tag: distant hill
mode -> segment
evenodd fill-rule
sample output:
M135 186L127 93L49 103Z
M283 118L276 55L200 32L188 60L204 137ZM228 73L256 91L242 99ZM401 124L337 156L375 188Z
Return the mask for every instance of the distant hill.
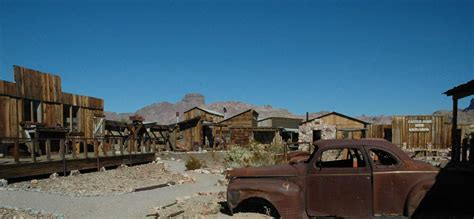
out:
M292 117L299 118L286 109L272 108L274 107L268 105L258 106L236 101L231 101L217 102L209 104L205 104L205 97L201 94L195 93L185 94L182 100L176 103L163 102L151 104L140 109L133 113L123 113L105 112L106 118L111 120L124 121L128 121L129 115L138 114L144 117L146 121L150 121L157 122L161 124L173 124L176 120L175 116L178 111L182 117L184 112L196 106L223 113L224 106L227 110L228 117L230 117L248 109L255 109L259 114L260 119L272 116Z
M128 121L129 116L136 114L138 114L144 117L146 121L158 122L160 124L171 124L177 121L175 117L177 111L182 116L184 112L196 106L223 113L224 106L227 110L228 117L232 116L249 109L255 109L259 114L259 119L270 117L285 117L306 119L306 115L296 115L286 109L280 108L274 108L269 105L258 106L238 101L225 101L206 104L204 95L197 93L189 93L184 96L181 101L176 103L164 102L155 103L144 107L132 113L117 113L105 111L105 114L107 119L119 121ZM470 105L465 109L458 112L460 124L474 124L474 99L472 99ZM391 124L391 116L382 115L374 116L363 115L355 117L355 118L374 124ZM330 112L328 111L321 111L319 112L313 112L309 113L309 118L311 119ZM452 116L451 111L443 110L432 113L435 115L445 115L451 118Z
M469 111L474 110L474 98L472 98L470 102L470 105L462 111L466 112Z

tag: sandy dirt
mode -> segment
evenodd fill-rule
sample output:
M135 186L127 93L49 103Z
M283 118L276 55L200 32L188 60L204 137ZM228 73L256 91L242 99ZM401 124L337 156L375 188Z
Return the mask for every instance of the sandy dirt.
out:
M23 218L36 218L35 212L45 212L45 219L49 215L62 215L66 218L155 218L158 212L162 217L181 211L185 211L174 218L229 218L222 202L225 201L226 182L223 172L223 168L218 165L207 165L201 169L193 171L185 171L185 161L178 158L168 160L161 160L164 164L151 163L144 165L116 169L103 172L86 173L71 177L61 177L54 179L46 179L38 180L32 185L32 181L9 184L7 188L0 188L0 207L14 207L18 210L4 211L8 219L12 215L24 214ZM134 188L162 183L175 180L175 185L145 191L131 192ZM232 218L268 218L264 215L249 213L238 213ZM178 203L166 209L159 208L176 202ZM19 209L32 209L23 211Z
M29 209L22 209L14 208L0 207L0 218L5 219L35 219L57 219L64 218L64 216L50 213L42 211L40 211Z
M163 184L168 183L174 184L191 182L192 181L181 174L171 172L167 170L164 163L150 163L150 164L128 167L124 166L103 172L95 172L65 177L59 177L15 183L8 185L8 189L17 190L43 192L71 196L92 196L115 195L132 192L138 188Z
M174 218L184 218L182 219L191 218L238 218L253 218L255 219L272 218L266 215L254 213L237 213L232 216L228 215L228 212L225 206L225 194L224 190L219 192L202 192L196 193L191 196L178 197L176 201L171 203L167 205L155 207L154 206L155 214L148 215L151 216L163 218L167 218L174 215Z

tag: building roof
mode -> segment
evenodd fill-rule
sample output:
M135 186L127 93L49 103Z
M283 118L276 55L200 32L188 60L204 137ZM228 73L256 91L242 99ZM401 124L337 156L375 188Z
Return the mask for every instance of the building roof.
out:
M271 116L273 117L269 117L263 118L258 120L258 122L270 119L281 119L296 120L300 121L304 120L300 118L288 117L283 117Z
M446 94L448 96L452 96L456 98L457 99L463 98L467 96L474 95L474 80L472 80L464 84L459 85L443 93Z
M211 110L200 107L196 107L198 106L194 107L190 109L185 111L184 113L188 112L194 109L198 109L207 113L219 116L224 117L224 114Z
M220 123L224 123L222 122L228 121L232 119L241 115L250 111L254 111L258 116L258 112L257 112L253 109L250 109L246 110L240 113L228 118L224 120L219 122Z
M314 118L307 121L302 122L301 124L305 124L305 123L314 121L314 120L318 119L331 115L335 115L339 116L352 120L365 124L371 124L369 123L355 118L339 113L335 112L331 112L326 114L325 114Z

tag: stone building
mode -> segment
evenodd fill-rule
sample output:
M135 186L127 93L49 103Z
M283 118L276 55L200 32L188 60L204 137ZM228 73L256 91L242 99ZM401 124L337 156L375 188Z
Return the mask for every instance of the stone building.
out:
M299 134L298 138L300 142L313 142L317 140L324 139L360 139L366 137L367 125L370 123L354 118L336 112L332 112L327 114L308 120L300 124L299 129Z

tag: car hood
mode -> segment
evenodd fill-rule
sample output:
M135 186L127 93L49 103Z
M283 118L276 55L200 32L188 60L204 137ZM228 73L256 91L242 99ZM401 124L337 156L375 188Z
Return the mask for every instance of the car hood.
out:
M239 168L231 170L227 172L227 178L241 178L264 177L285 177L298 176L299 170L298 166L296 165L284 164L280 164L271 166L263 167L257 167Z

